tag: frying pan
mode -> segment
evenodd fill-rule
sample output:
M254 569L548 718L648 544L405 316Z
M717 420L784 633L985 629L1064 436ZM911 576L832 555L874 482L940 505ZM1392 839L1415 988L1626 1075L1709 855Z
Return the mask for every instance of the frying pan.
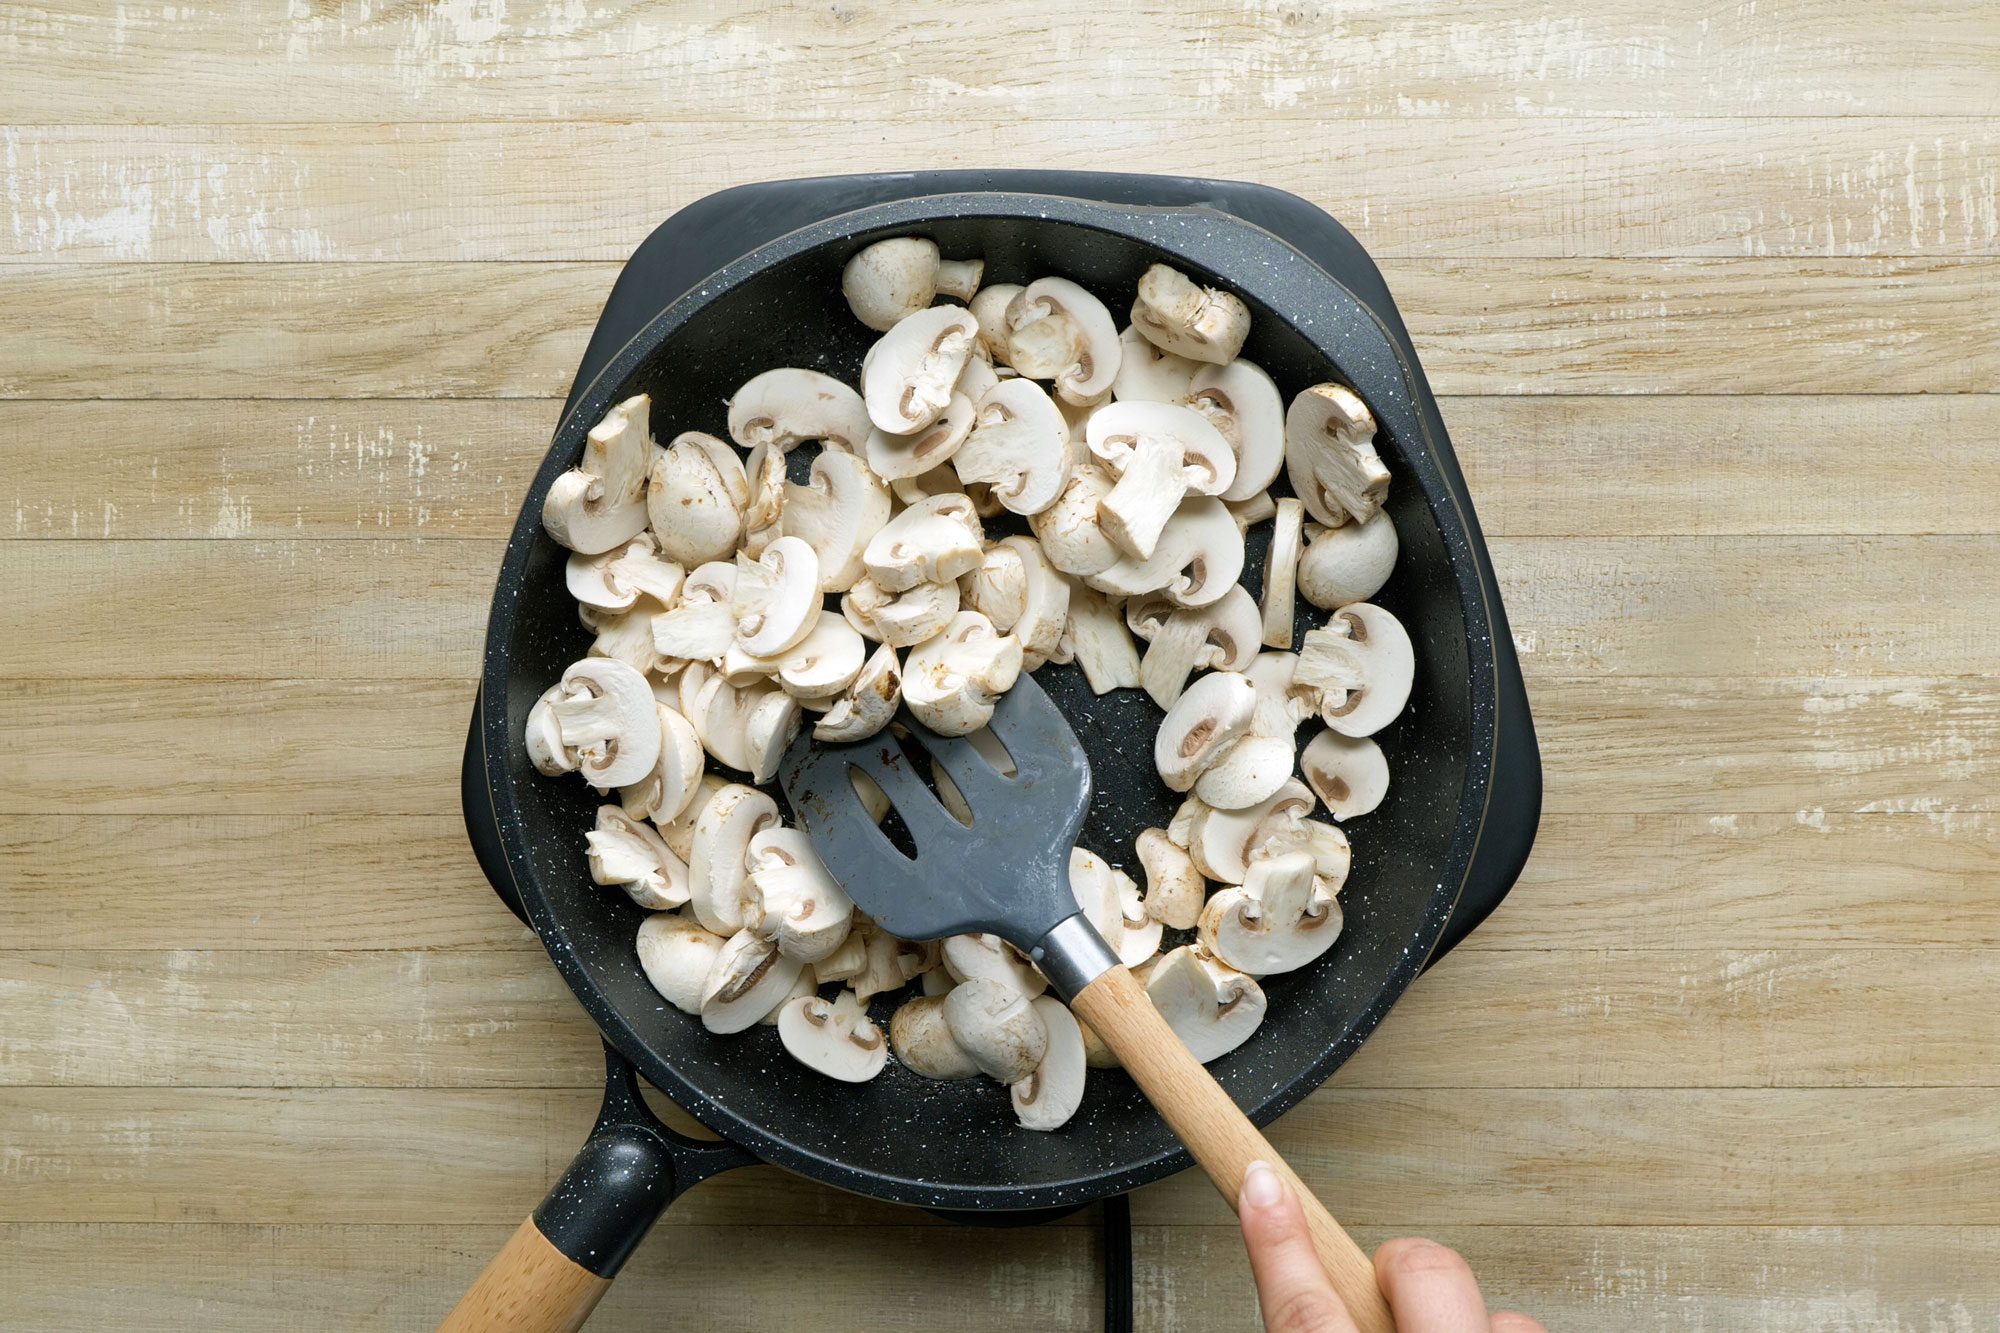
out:
M1402 555L1379 600L1408 626L1417 652L1417 681L1406 713L1380 736L1394 779L1381 809L1348 825L1354 851L1340 942L1311 968L1265 980L1270 1011L1255 1038L1210 1067L1260 1126L1299 1101L1353 1052L1424 965L1460 939L1505 895L1525 860L1539 814L1540 768L1517 664L1479 530L1434 400L1379 273L1353 238L1327 215L1289 194L1241 183L1090 173L950 172L786 182L730 190L685 209L638 250L614 290L507 547L489 618L483 672L464 771L467 830L494 888L534 929L606 1040L605 1110L575 1162L446 1323L471 1328L504 1314L518 1327L575 1327L665 1204L715 1172L760 1160L855 1193L964 1216L1031 1220L1112 1196L1186 1168L1191 1160L1120 1071L1094 1071L1079 1115L1058 1133L1031 1133L1014 1123L1005 1089L984 1080L933 1083L893 1064L867 1085L835 1084L791 1062L771 1027L717 1037L658 997L639 968L633 941L644 910L588 879L584 840L599 801L584 784L537 774L519 742L529 707L589 645L564 584L565 553L541 531L544 492L580 455L586 430L617 400L649 392L660 435L694 428L726 436L726 397L755 372L778 365L811 366L853 381L873 335L847 312L838 283L843 262L863 245L890 235L929 234L948 256L983 256L988 283L1066 275L1122 312L1144 267L1160 259L1245 298L1254 320L1244 354L1271 372L1286 397L1329 377L1351 384L1375 413ZM1135 834L1167 823L1178 800L1156 780L1150 754L1159 712L1135 689L1093 696L1074 667L1047 666L1035 676L1070 716L1093 766L1096 795L1081 842L1129 870ZM723 1138L719 1143L685 1138L660 1125L639 1100L641 1075ZM1260 530L1245 568L1251 586L1263 563ZM1303 605L1301 630L1325 618Z

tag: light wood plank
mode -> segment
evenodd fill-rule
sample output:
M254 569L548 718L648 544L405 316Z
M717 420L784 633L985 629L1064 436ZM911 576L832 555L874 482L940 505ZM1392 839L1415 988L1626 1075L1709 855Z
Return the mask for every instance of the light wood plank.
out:
M1550 1087L1995 1086L2000 1040L1989 1017L2000 1007L2000 951L1967 949L1889 950L1792 948L1745 951L1482 950L1447 958L1415 988L1341 1075L1345 1087ZM601 1073L593 1029L550 964L536 952L178 951L0 951L0 997L14 1016L0 1037L0 1083L15 1085L411 1087L591 1086Z
M1412 259L1382 265L1438 392L1454 394L1990 392L2000 371L2000 260L1654 260ZM565 391L617 266L609 264L0 265L0 398L318 397L333 386L350 397L554 396Z
M1346 221L1375 256L1802 256L1991 255L2000 245L2000 143L1987 119L1554 120L1524 135L1518 118L1429 121L1418 135L1403 121L1235 121L1183 116L1174 119L1074 121L1059 136L1031 120L942 125L930 119L884 124L875 135L830 139L810 125L782 128L738 120L622 125L579 123L404 125L387 131L396 172L384 175L381 126L64 127L13 131L4 174L16 225L0 231L0 261L622 260L662 218L733 182L888 169L961 169L1032 160L1056 169L1093 169L1115 160L1122 170L1253 180L1307 197ZM1546 171L1548 162L1589 163L1589 170ZM1326 151L1300 155L1301 136L1323 143Z
M1450 397L1441 404L1488 536L1992 534L2000 529L2000 395L1914 396ZM179 401L170 408L134 401L0 401L0 475L14 479L12 527L0 526L0 538L125 538L283 539L505 537L557 421L558 405L550 400L249 400ZM82 439L124 442L108 449L51 447Z
M1900 9L1893 25L1860 0L1685 11L1620 0L1582 14L1537 0L1506 0L1471 13L1429 0L1408 0L1358 11L1339 6L1177 6L1134 0L1087 12L1046 0L1000 9L969 27L949 5L862 3L801 10L747 0L592 9L546 0L495 8L311 6L240 0L195 9L132 5L114 15L80 0L47 0L6 12L3 73L41 72L42 78L0 77L0 120L11 122L358 121L519 118L626 120L651 116L816 119L830 138L847 122L1070 120L1093 99L1118 106L1121 119L1197 114L1220 120L1376 115L1561 117L1569 115L1992 114L2000 39L1984 9L1930 1Z
M1990 1089L1647 1090L1346 1090L1324 1089L1274 1125L1273 1142L1346 1222L1409 1233L1444 1226L1757 1226L2000 1225L2000 1164L1992 1154ZM598 1094L578 1089L279 1090L0 1088L0 1122L9 1125L0 1221L474 1224L512 1226L555 1177L589 1130ZM921 1221L921 1215L760 1168L721 1175L680 1199L661 1222L668 1229L720 1223L836 1224ZM1135 1195L1135 1214L1144 1225L1226 1225L1229 1213L1202 1176L1184 1174Z

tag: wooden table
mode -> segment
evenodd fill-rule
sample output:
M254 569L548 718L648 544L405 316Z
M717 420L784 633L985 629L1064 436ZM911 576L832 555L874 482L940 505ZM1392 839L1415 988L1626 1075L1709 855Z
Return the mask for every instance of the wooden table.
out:
M421 1328L446 1308L579 1143L595 1106L595 1039L533 940L492 901L463 845L454 779L499 546L618 260L675 207L735 181L857 169L1035 164L1236 175L1295 190L1339 215L1379 257L1434 379L1486 524L1528 674L1548 770L1548 810L1531 868L1500 914L1412 992L1358 1058L1275 1131L1284 1150L1366 1240L1420 1231L1463 1248L1494 1296L1565 1329L1988 1329L2000 1322L2000 796L2000 7L1944 0L1562 6L1539 0L1228 6L658 3L223 0L194 6L53 0L0 7L0 459L11 494L0 686L0 1325L34 1329ZM652 1235L592 1328L1094 1329L1099 1265L1089 1224L975 1234L758 1169L700 1187ZM1135 1198L1142 1328L1249 1329L1253 1299L1228 1215L1198 1179L1175 1179Z

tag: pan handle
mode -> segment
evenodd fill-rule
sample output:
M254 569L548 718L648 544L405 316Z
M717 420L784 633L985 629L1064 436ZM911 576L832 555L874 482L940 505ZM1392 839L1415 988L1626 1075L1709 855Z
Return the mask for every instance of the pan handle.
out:
M683 1135L662 1124L643 1103L634 1068L607 1044L605 1098L595 1127L569 1168L437 1327L443 1333L506 1330L516 1333L570 1333L583 1325L619 1270L667 1205L682 1192L714 1174L759 1161L752 1153L726 1141L702 1141Z

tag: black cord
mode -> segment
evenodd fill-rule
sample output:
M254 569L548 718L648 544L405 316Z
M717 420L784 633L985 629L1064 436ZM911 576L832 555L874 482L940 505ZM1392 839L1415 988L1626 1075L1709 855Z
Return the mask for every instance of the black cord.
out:
M1131 1333L1134 1328L1134 1303L1131 1211L1128 1197L1122 1194L1106 1199L1102 1206L1102 1228L1104 1255L1104 1333Z

